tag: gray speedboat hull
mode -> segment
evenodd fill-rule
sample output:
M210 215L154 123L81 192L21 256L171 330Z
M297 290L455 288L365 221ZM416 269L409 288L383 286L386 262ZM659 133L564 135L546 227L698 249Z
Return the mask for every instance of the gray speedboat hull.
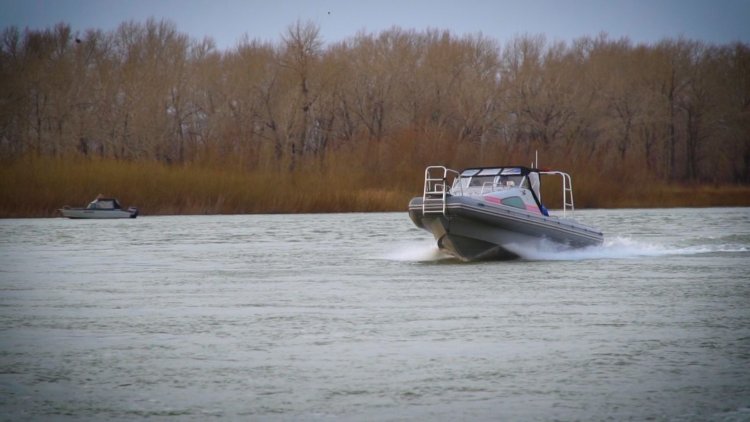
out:
M432 233L440 248L462 260L467 261L486 259L513 259L519 256L514 252L518 246L535 245L549 241L571 248L576 248L600 245L603 241L602 233L594 229L571 220L537 214L507 206L494 204L476 197L456 196L448 196L445 200L445 212L423 212L422 197L413 198L409 205L409 215L415 225Z
M112 219L131 218L135 218L139 215L137 209L132 208L127 210L119 209L96 209L74 208L63 208L59 210L62 216L73 219Z

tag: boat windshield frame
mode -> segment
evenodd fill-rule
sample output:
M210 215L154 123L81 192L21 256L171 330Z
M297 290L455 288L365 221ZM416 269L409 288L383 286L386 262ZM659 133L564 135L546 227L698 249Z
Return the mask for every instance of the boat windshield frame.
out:
M515 167L499 167L471 168L463 170L453 181L453 185L450 190L451 194L455 196L465 196L484 195L489 193L507 189L519 187L527 189L531 188L528 175L532 170L526 168L514 166Z

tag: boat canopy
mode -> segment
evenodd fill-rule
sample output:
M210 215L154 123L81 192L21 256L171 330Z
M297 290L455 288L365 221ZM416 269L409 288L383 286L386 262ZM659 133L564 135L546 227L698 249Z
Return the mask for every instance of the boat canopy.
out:
M512 167L492 167L472 168L464 169L459 175L454 182L454 187L461 189L469 189L473 187L479 187L484 188L489 186L494 189L504 187L522 187L532 190L536 196L537 202L540 197L540 183L539 170L525 167L514 166Z
M87 209L101 209L106 210L121 209L121 207L118 200L114 198L98 198L88 204Z

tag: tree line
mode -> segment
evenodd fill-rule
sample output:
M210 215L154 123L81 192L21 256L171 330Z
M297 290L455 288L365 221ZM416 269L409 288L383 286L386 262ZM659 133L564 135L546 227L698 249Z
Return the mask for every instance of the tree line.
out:
M181 164L234 164L257 171L294 171L309 162L324 166L339 157L361 156L349 169L384 172L440 162L456 166L530 161L537 149L548 162L570 165L590 176L649 178L673 182L750 183L750 46L741 42L719 45L679 38L645 45L601 35L554 43L539 35L520 35L502 44L481 34L457 37L446 30L413 31L396 27L374 34L361 32L341 42L325 44L315 23L292 23L275 43L246 38L227 51L219 51L211 39L193 40L169 22L150 19L144 23L126 22L110 32L94 29L77 32L64 23L42 30L3 29L0 38L0 156L7 160L30 155L58 157L81 156Z

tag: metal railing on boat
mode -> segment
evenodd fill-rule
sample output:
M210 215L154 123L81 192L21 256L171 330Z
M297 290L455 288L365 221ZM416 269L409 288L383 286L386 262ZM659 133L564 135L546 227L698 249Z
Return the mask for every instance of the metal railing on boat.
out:
M558 171L539 171L540 174L545 175L558 175L562 177L563 213L564 218L569 208L572 213L575 209L574 204L572 186L572 180L570 175L564 172Z
M454 170L449 169L443 166L428 166L425 170L424 188L423 193L422 210L423 214L434 213L441 213L445 216L446 206L446 198L450 188L448 184L448 177L451 173L458 177L459 173Z

